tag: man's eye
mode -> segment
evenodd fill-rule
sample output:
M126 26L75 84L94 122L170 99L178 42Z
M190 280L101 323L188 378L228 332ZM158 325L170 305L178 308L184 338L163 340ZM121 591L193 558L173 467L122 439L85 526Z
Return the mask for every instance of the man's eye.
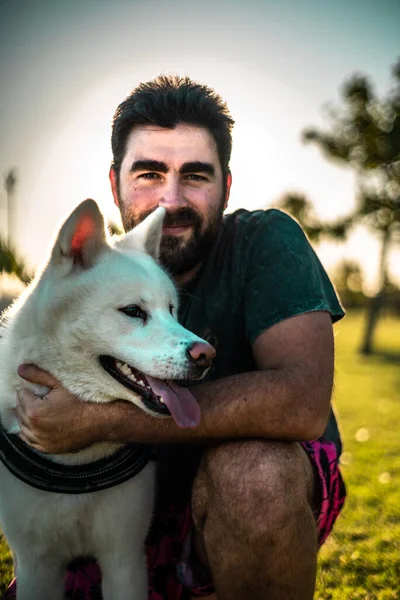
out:
M158 174L153 172L148 172L150 173L144 173L140 175L139 174L139 178L147 180L151 180L156 179L158 178Z
M128 305L128 306L117 309L129 317L134 318L142 319L145 323L147 321L148 315L140 306L136 305Z
M188 174L185 178L191 181L198 181L198 182L208 180L204 176L196 174Z

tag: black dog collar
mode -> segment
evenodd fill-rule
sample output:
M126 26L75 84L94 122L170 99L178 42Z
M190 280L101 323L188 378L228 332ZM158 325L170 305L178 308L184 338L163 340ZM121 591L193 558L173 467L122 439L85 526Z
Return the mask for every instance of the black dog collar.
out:
M0 459L10 472L14 474L18 479L35 488L50 492L72 494L92 493L115 486L135 476L144 468L151 458L152 445L129 444L119 449L111 455L91 463L76 465L66 465L53 462L31 448L17 436L7 434L0 424Z

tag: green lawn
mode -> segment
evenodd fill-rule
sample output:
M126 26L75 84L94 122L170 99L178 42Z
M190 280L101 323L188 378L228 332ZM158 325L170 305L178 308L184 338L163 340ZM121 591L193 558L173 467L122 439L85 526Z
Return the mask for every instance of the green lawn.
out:
M336 523L334 531L321 551L316 600L400 600L400 374L400 320L386 319L381 321L377 334L377 345L380 355L366 358L355 353L361 337L363 322L359 315L349 315L336 326L337 368L335 399L335 406L340 422L344 443L344 450L342 470L348 489L348 498L341 516ZM11 561L5 545L0 543L0 593L11 578Z
M363 322L359 315L348 315L336 328L337 367L335 398L335 407L339 417L344 445L342 470L348 489L348 499L331 535L320 552L320 566L316 598L320 600L400 600L400 356L400 320L384 319L379 325L376 341L379 355L367 358L357 355L356 350L362 334Z

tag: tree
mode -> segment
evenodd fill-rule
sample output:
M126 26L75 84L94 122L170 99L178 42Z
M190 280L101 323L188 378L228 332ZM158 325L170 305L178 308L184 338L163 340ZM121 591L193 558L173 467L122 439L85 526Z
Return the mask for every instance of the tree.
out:
M123 234L123 229L116 223L112 221L109 221L107 226L108 228L109 234L112 236L118 236Z
M307 199L305 195L295 192L285 194L277 203L276 206L292 215L300 224L311 241L318 242L322 233L322 226L313 212L313 207L311 202Z
M24 282L27 283L31 279L31 275L28 270L26 264L8 244L0 239L0 273L4 272L15 275Z
M297 192L291 192L282 196L280 200L276 203L276 206L292 215L300 224L307 235L311 242L318 243L323 238L341 240L345 240L349 226L350 218L346 217L332 223L320 221L314 212L312 202L307 199L305 195Z
M7 218L7 237L5 241L0 238L0 273L4 272L15 275L21 280L26 283L30 280L31 276L24 261L18 257L16 252L12 246L12 228L11 207L18 181L15 169L9 169L4 176L4 188L6 192Z
M308 129L303 134L304 141L315 143L328 158L350 165L356 171L357 183L356 207L353 212L338 224L344 237L356 224L365 224L378 236L381 242L379 280L378 292L369 305L364 336L361 349L364 354L372 353L374 332L384 300L385 291L388 281L388 254L392 244L400 240L400 59L392 70L394 86L383 99L378 98L366 76L357 74L352 76L341 88L342 104L339 108L330 108L327 115L329 123L329 130Z
M333 273L333 281L345 308L361 308L366 306L367 299L363 291L364 275L361 267L356 261L348 259L343 259L336 264Z
M14 193L16 188L17 182L17 177L15 169L9 169L4 176L4 188L6 192L7 221L7 243L11 245L12 239L12 216Z

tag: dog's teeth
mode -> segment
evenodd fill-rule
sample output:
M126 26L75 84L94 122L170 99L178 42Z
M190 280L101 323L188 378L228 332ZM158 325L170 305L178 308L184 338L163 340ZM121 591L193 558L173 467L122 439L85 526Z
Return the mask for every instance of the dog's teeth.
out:
M131 375L131 371L130 367L126 364L122 364L121 367L119 367L123 374L127 376Z
M133 381L137 382L137 380L135 376L131 371L128 376L127 374L128 379L132 380Z
M138 384L142 386L142 387L146 387L143 381L139 380L138 379Z
M121 368L121 367L125 364L118 360L116 361L116 365L120 370Z

